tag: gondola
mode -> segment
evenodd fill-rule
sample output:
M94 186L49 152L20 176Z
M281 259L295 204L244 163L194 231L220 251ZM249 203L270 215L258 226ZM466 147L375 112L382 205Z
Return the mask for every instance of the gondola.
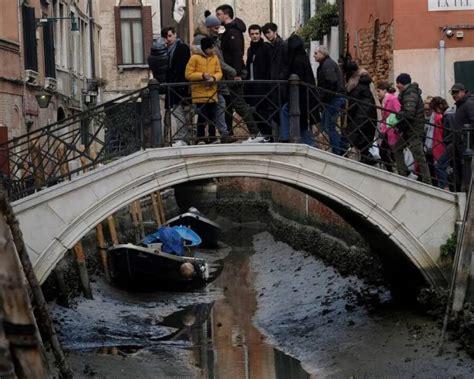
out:
M156 249L128 243L111 246L108 251L108 260L111 277L115 282L125 286L141 287L151 289L162 289L183 290L202 287L208 283L211 279L207 262L204 259L181 256L163 252Z
M221 270L218 265L213 265L210 271L208 263L204 259L185 256L185 252L192 253L190 249L200 245L201 239L194 231L184 226L164 226L157 229L157 231L147 236L137 245L131 243L115 245L108 250L108 261L112 280L122 285L155 289L159 288L163 289L184 290L201 287L215 279Z
M221 229L220 225L206 217L194 207L192 207L186 212L168 220L165 225L172 226L177 226L182 225L191 229L201 237L202 241L201 247L216 248L218 244L218 239Z

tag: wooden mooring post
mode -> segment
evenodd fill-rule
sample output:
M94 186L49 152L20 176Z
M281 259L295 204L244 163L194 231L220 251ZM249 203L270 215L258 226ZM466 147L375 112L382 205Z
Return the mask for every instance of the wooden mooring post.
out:
M0 367L4 366L0 373L1 378L7 377L38 378L47 378L47 366L42 349L42 345L39 334L23 279L23 275L11 234L4 218L0 216L0 291L1 295L0 310L0 317L2 328L0 335L0 348L7 357L0 358Z
M3 216L0 221L8 226L13 243L5 242L2 246L5 250L0 255L1 263L0 268L10 275L14 275L14 279L6 280L7 290L0 290L1 315L4 319L3 324L4 334L8 339L10 334L14 335L13 345L9 339L11 345L21 348L30 349L24 354L26 359L19 363L15 350L10 349L15 367L16 376L20 378L46 378L46 365L40 350L41 342L35 327L37 323L31 313L31 309L28 303L28 297L24 286L23 273L26 278L32 293L32 303L38 326L45 341L50 343L61 378L72 378L73 376L66 359L47 309L46 302L29 257L18 222L12 207L7 198L3 183L0 183L0 212ZM6 318L8 307L11 307L11 319ZM11 325L11 332L5 331L5 325ZM6 285L3 279L8 276L0 275L2 285ZM11 252L15 251L17 255L13 260ZM22 287L12 292L12 288L20 286ZM5 296L15 296L11 299ZM5 319L11 323L5 323Z
M110 271L108 265L107 249L104 235L102 223L99 223L96 227L96 236L97 246L99 253L100 258L103 268L106 279L109 283L111 280Z
M138 241L144 238L145 237L145 233L143 221L143 214L142 212L140 200L135 200L137 201L133 201L130 205L130 212L132 219L132 223L134 227L136 241Z
M165 222L165 216L162 202L161 193L158 191L151 193L152 207L155 220L156 223L158 227L164 224Z

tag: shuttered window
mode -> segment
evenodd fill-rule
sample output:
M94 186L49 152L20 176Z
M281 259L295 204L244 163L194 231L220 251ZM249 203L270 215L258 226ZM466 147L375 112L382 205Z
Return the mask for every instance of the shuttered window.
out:
M37 46L36 43L36 31L35 10L33 7L23 6L22 7L23 38L24 61L25 69L30 69L38 72Z
M55 55L54 42L54 29L52 20L48 20L48 22L43 25L43 39L44 49L45 77L56 78Z
M114 11L115 15L115 29L116 39L117 65L145 65L146 57L149 53L152 43L152 32L151 7L145 6L143 7L115 7Z

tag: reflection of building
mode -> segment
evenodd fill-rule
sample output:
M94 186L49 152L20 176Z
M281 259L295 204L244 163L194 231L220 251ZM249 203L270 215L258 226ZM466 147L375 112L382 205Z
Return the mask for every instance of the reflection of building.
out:
M345 2L346 43L351 54L363 65L367 67L376 80L381 79L393 80L399 72L409 72L414 80L418 82L426 95L435 95L447 96L446 91L456 80L474 86L472 75L474 68L474 6L473 2L448 0L440 2L436 0L387 0L383 2L375 2L371 0L351 0ZM453 34L445 32L452 29Z
M0 16L0 98L0 123L6 131L1 134L2 140L16 136L65 118L96 102L97 90L94 79L98 76L96 65L100 59L99 33L100 27L93 22L96 0L23 0L21 1L3 1ZM35 96L44 90L52 97L48 108L40 109Z

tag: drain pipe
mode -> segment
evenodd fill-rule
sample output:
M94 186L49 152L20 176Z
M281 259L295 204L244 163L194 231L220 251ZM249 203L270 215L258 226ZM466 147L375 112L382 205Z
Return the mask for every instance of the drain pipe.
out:
M439 42L439 53L440 75L439 79L440 87L440 96L443 98L447 97L446 96L446 76L445 69L446 71L445 52L445 42L444 38L445 34L445 32L443 29L442 37Z
M448 35L448 31L452 33L451 27L447 26L440 27L441 33L439 44L439 60L440 72L439 78L440 88L439 93L442 98L446 98L446 43L445 38L447 35L451 38L452 34Z

